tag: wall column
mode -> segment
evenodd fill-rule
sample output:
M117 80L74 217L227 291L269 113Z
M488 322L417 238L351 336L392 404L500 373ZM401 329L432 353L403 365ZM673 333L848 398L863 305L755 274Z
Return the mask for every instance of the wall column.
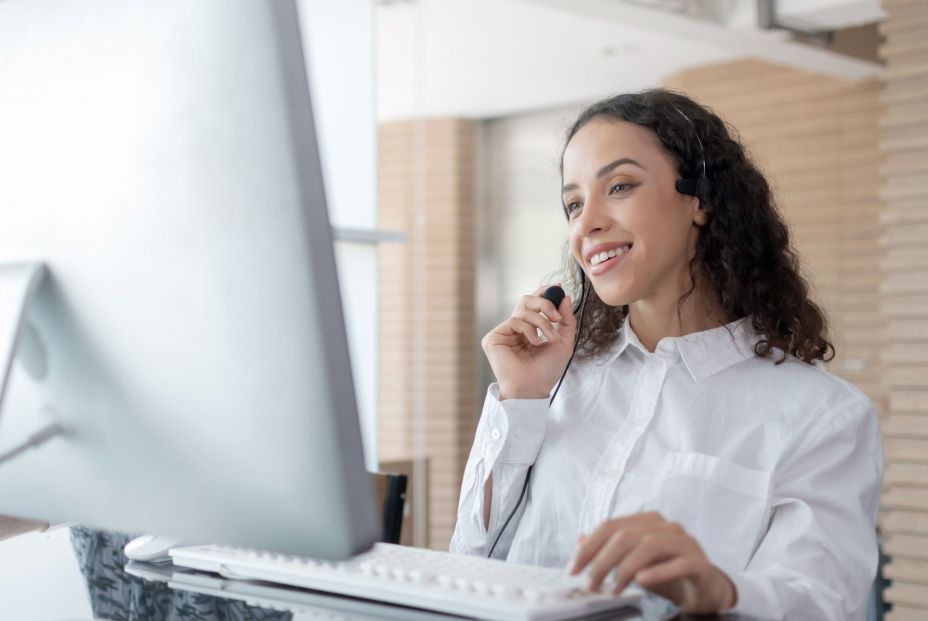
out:
M476 329L475 279L476 263L476 159L479 122L459 119L431 119L386 123L380 127L380 228L406 232L406 244L384 244L380 250L380 435L379 454L383 460L428 459L427 503L428 507L427 543L420 534L416 543L446 550L453 530L462 474L472 441L480 406L476 397L478 337Z
M882 525L886 538L886 552L892 557L885 572L893 582L886 595L894 607L888 618L894 621L928 619L928 4L920 0L883 0L887 17L880 28L886 39L880 53L886 63L883 75L881 132L883 220L885 228L881 265L882 294L881 305L885 320L883 354L889 411L883 426L886 454Z

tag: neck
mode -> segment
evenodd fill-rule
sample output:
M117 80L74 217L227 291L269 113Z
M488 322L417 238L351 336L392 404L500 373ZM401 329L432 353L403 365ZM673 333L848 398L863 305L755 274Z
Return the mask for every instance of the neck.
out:
M662 338L679 336L711 329L725 324L724 315L714 297L703 294L698 289L686 299L683 305L679 306L681 291L672 292L662 296L656 296L635 301L629 305L629 314L628 319L635 334L648 351L653 352Z

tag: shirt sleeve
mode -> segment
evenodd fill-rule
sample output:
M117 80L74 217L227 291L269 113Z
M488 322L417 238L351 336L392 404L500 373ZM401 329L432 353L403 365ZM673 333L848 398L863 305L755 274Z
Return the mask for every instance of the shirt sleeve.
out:
M809 425L797 425L784 462L777 470L773 484L772 514L767 531L744 571L726 571L737 589L738 599L733 612L766 619L858 621L864 620L868 593L876 572L878 551L875 529L883 469L882 449L876 414L868 398L861 395L851 403L828 412L817 411Z
M456 524L450 547L451 552L487 556L496 538L515 507L523 487L529 466L534 463L544 438L547 412L547 399L515 399L499 401L498 384L492 384L488 390L472 448L464 472ZM507 527L493 554L493 558L506 558L525 505L525 500ZM493 480L489 528L484 527L485 485L492 472Z

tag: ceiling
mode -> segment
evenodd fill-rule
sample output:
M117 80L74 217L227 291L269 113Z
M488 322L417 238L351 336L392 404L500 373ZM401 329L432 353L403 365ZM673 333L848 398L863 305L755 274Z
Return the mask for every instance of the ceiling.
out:
M376 11L378 116L380 120L449 116L487 118L576 104L622 91L658 86L666 76L690 67L752 56L855 80L876 75L880 66L791 40L788 31L758 29L757 2L742 0L380 0ZM800 3L778 0L778 22L789 21L827 30L830 21L859 23L880 16L878 0L804 0Z

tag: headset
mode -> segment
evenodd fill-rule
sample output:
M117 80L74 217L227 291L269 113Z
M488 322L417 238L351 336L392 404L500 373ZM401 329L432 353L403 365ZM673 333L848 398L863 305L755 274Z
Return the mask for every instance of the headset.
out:
M694 178L683 178L675 180L675 188L679 193L696 197L702 199L708 195L711 185L707 176L705 152L694 123L678 108L673 108L689 123L693 130L693 134L699 147L700 155L701 176Z
M673 107L688 122L699 147L701 163L701 173L699 177L686 177L675 180L675 187L678 193L696 197L703 201L711 187L707 174L705 152L694 123L679 108ZM589 292L587 286L586 274L580 263L575 261L577 276L580 287L580 301L577 308L573 309L575 315L579 312L577 325L572 352L550 398L548 408L552 404L558 392L577 351L583 324L584 311ZM529 484L534 464L528 467L525 479L516 505L505 521L490 549L487 558L491 558L504 532L521 505ZM545 290L542 296L554 304L555 308L559 308L561 302L566 294L560 286L552 286ZM569 215L564 207L565 217L569 220Z

